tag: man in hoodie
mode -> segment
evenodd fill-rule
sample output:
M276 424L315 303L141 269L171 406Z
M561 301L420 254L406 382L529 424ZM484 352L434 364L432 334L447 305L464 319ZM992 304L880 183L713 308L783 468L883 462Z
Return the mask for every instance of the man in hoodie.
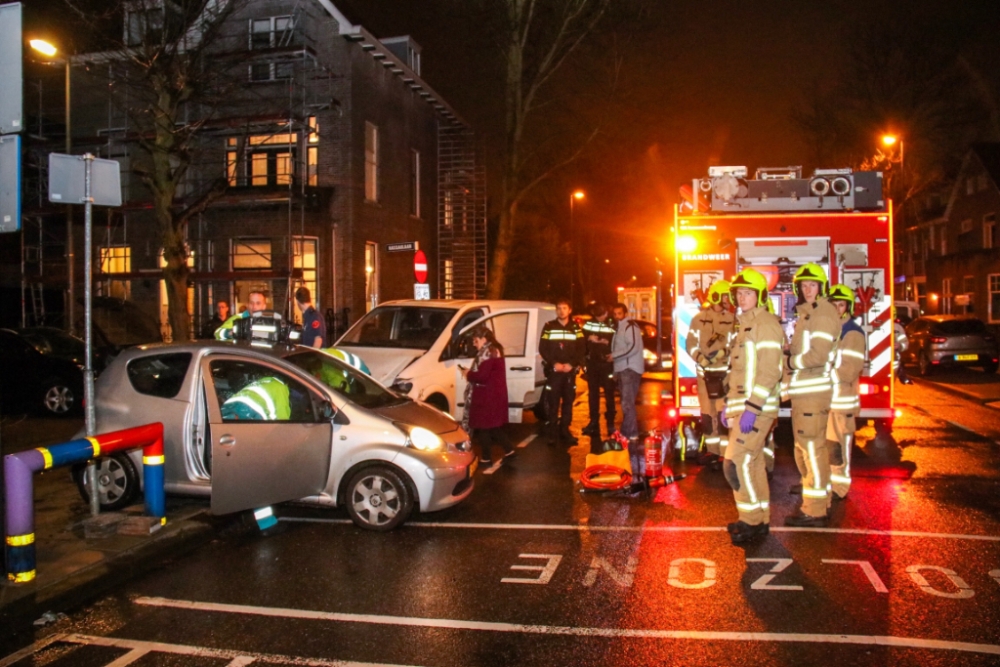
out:
M640 444L636 410L636 400L641 379L644 369L642 336L640 327L631 319L626 305L619 303L613 307L613 315L617 325L616 331L612 340L610 357L613 364L614 375L619 389L623 418L620 433L627 438L633 477L637 478L643 473L644 463L644 453Z

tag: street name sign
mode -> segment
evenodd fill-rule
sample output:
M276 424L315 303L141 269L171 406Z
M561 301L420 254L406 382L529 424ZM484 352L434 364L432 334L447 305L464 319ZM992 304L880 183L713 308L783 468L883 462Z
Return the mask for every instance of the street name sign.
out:
M412 241L406 242L390 243L386 245L386 252L411 252L419 250L419 242Z

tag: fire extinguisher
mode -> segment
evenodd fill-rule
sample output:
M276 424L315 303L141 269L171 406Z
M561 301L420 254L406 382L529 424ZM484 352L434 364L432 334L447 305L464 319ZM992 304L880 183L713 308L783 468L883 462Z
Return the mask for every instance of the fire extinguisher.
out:
M665 446L669 436L653 431L644 440L645 482L649 489L667 485L685 477L685 475L673 475L672 471L667 470L668 474L664 474L664 467L663 463Z

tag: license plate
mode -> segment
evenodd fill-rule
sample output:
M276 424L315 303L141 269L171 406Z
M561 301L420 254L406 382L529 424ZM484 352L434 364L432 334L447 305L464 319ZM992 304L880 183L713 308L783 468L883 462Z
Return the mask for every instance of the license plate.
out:
M978 354L964 354L962 355L956 355L955 358L956 361L974 361L978 360Z
M479 465L479 459L475 458L468 468L468 478L471 478L473 476Z

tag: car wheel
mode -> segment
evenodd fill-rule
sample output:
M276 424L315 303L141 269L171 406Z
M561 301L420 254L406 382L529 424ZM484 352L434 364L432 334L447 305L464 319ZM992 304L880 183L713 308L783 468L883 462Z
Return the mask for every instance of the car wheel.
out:
M922 353L919 357L918 362L918 367L920 375L924 377L931 375L933 367L926 353Z
M426 402L444 413L449 413L449 405L447 399L440 394L434 394L427 399Z
M397 472L387 467L375 466L362 469L351 478L346 491L346 505L352 521L361 528L376 531L388 531L403 523L407 519L413 508L413 498L409 488Z
M140 484L138 472L130 457L122 453L97 459L97 473L99 505L102 511L116 511L131 505L139 494ZM74 475L79 490L85 501L89 501L89 487L86 477L86 464L74 467Z
M54 377L43 384L44 389L42 397L42 405L46 415L64 416L72 412L77 405L77 398L76 393L67 383L62 380Z
M992 362L987 364L983 366L983 371L987 374L992 374L996 373L1000 364L996 363L997 362Z

